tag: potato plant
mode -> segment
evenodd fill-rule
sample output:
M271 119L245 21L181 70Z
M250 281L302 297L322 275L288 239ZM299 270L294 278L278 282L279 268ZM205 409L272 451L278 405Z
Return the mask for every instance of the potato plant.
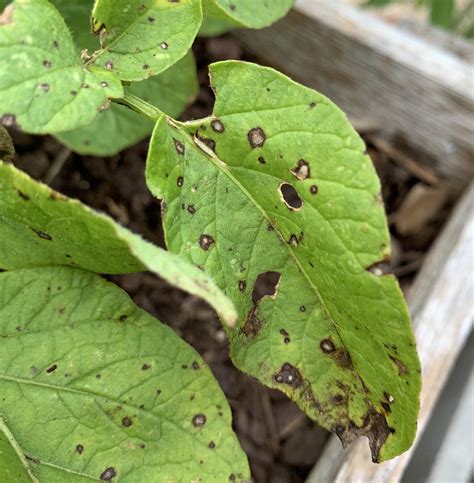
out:
M28 177L9 163L13 157L11 142L3 131L0 148L0 318L0 480L54 482L96 480L134 482L249 481L249 464L231 427L231 410L205 361L173 331L133 304L125 292L99 276L148 270L209 303L219 315L227 334L231 359L240 370L287 395L323 427L337 434L345 446L358 436L367 436L374 463L393 458L409 448L415 436L420 384L420 368L406 306L395 277L389 273L390 240L378 180L363 143L342 112L329 99L270 68L233 60L210 65L210 81L217 99L210 117L185 123L176 119L198 90L191 48L197 33L210 34L233 27L259 28L274 22L288 11L293 1L213 0L102 0L78 2L63 0L17 0L6 6L0 18L0 117L4 125L39 134L51 134L79 153L111 155L151 134L146 171L147 186L162 203L162 218L168 251L153 245L110 219ZM257 288L262 283L271 288L263 294Z

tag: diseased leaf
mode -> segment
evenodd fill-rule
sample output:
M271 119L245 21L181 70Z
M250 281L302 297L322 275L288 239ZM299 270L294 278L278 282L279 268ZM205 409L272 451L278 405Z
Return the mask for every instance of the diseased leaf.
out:
M405 302L394 276L384 273L389 260L389 238L378 180L363 143L342 112L324 96L296 83L272 69L241 62L224 62L211 65L211 80L217 98L212 117L186 124L160 117L154 130L148 159L147 180L151 191L166 202L163 218L168 248L204 268L235 304L240 317L236 329L229 332L231 356L236 366L269 386L282 390L323 427L335 432L346 445L358 435L368 435L374 461L383 461L404 452L413 442L419 405L420 368Z
M81 154L89 154L99 156L111 156L147 137L152 132L153 124L150 120L121 105L114 103L110 109L99 113L93 123L88 126L57 135L58 139L73 150ZM194 99L198 92L198 84L194 56L190 53L166 71L159 75L138 83L132 83L130 87L126 87L125 91L130 92L158 107L167 114L174 117L179 116L187 105Z
M7 482L26 483L36 483L38 480L31 473L26 459L24 455L7 426L5 421L0 416L0 475L3 481Z
M87 69L81 64L72 40L71 35L58 11L47 0L17 0L5 8L0 20L0 111L0 119L4 125L18 125L25 131L35 133L53 133L60 132L91 123L99 110L107 107L107 98L119 98L123 96L123 91L120 81L113 73L98 67Z
M93 211L78 201L66 197L35 181L13 167L0 162L0 268L10 270L21 268L54 265L68 265L106 274L131 273L147 269L158 274L170 283L205 300L216 309L217 313L231 326L235 323L236 315L233 305L203 272L178 256L165 251L120 226L108 217Z
M93 57L91 63L114 71L122 80L139 81L164 71L184 56L190 48L202 22L201 0L182 0L178 2L170 2L166 0L97 0L93 12L92 20L93 30L101 35L102 47Z
M294 0L278 0L266 1L244 0L202 0L205 15L215 19L221 19L240 27L255 28L260 28L268 26L285 15L294 4Z
M129 482L176 481L228 481L232 474L239 482L250 477L247 461L231 428L231 413L224 395L203 359L170 329L133 304L126 293L92 273L68 267L47 267L0 273L0 416L8 421L10 430L29 462L31 470L41 482L55 482L97 480Z

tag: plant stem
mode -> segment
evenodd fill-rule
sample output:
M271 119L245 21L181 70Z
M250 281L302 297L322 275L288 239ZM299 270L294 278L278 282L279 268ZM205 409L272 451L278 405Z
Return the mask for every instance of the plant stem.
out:
M120 99L114 99L113 101L119 104L124 105L136 112L150 119L155 122L164 114L162 111L140 98L130 93L125 92L124 97Z

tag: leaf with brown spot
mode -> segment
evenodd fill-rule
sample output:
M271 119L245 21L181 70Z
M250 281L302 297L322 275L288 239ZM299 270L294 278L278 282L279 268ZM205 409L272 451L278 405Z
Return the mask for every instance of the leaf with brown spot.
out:
M234 302L239 313L237 329L228 331L231 355L236 366L269 386L285 392L312 418L347 442L361 434L369 437L374 460L381 461L394 457L409 448L415 435L420 385L419 364L406 305L396 280L392 275L379 276L366 268L388 257L389 237L383 206L373 200L380 191L380 184L362 141L339 109L325 97L296 83L272 69L230 60L211 65L211 82L216 95L215 109L209 118L183 123L161 117L154 130L147 165L147 182L154 194L168 203L163 218L167 244L170 250L203 267ZM265 295L255 303L250 294L239 290L239 282L251 288L261 273L280 273L278 289L274 296ZM195 144L197 130L216 142L214 151ZM192 218L180 215L181 204L201 206ZM167 180L166 172L183 177L187 182L180 188ZM384 390L395 398L389 413L382 406ZM213 237L212 249L203 250L199 242L202 234ZM290 366L299 376L297 385L284 382ZM384 343L398 346L396 358L407 369L403 372ZM348 404L335 404L333 397L342 390ZM225 127L224 132L216 132L211 125L217 118ZM175 148L176 139L185 148L185 156L178 156ZM291 336L291 344L278 331L283 327ZM191 189L193 185L206 187L196 192Z
M124 291L93 273L69 267L43 267L0 272L0 415L0 481L21 483L85 481L131 481L142 482L161 481L215 481L222 475L242 473L244 479L250 479L247 458L232 430L230 408L215 378L200 356L168 327L135 305ZM58 300L74 314L73 329L70 320L57 314ZM191 363L199 365L199 370L181 371L181 364ZM118 324L116 319L122 311L128 314L127 322ZM187 464L176 465L176 454ZM157 386L163 387L163 396L158 397ZM32 373L32 363L42 370ZM20 333L16 329L17 323L25 328ZM143 364L149 364L149 370L142 371ZM53 298L48 287L55 287ZM204 466L199 464L200 459L208 463ZM216 442L210 449L209 441Z
M236 314L232 303L205 273L179 257L152 244L119 225L109 217L95 212L78 201L66 197L35 181L11 165L0 162L0 269L13 269L49 265L69 265L104 274L130 273L149 270L159 275L172 284L207 301L229 325L235 324Z
M45 0L17 0L7 10L10 19L9 23L0 23L0 72L9 74L3 77L0 89L0 118L6 124L18 124L24 131L38 134L62 132L91 123L95 117L98 110L108 98L122 98L123 89L119 79L112 73L100 67L87 68L82 64L70 33L62 17L53 5ZM75 96L70 95L71 90L76 92ZM54 48L54 42L59 46Z

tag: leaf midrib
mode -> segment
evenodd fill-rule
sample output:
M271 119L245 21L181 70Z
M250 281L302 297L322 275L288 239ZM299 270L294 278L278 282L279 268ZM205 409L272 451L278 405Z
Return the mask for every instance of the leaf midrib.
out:
M228 164L223 161L214 153L209 153L207 147L203 143L200 148L198 137L194 137L185 130L189 123L178 123L165 115L167 125L173 128L177 125L180 130L188 139L189 143L201 152L203 156L208 158L217 170L225 174L235 185L254 205L268 222L272 221L263 208L253 197L250 193L231 172ZM314 291L323 308L330 319L336 333L344 348L350 353L338 329L338 326L318 289L311 279L293 250L286 241L283 235L276 226L274 231L286 247L290 255L295 261L301 272ZM364 388L363 379L354 367L353 372L361 384L361 387ZM191 121L191 125L197 121Z

